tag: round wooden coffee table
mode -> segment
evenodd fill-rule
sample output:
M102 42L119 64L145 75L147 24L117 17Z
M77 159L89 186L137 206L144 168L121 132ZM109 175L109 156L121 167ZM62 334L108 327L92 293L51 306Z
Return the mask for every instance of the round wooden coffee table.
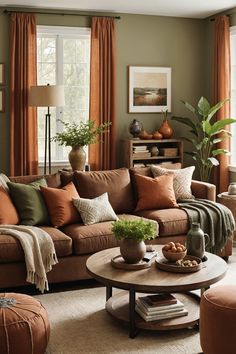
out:
M183 328L192 326L198 322L199 318L199 297L188 291L200 289L202 293L214 283L223 278L227 270L227 265L225 261L217 256L206 252L207 260L206 266L199 271L192 273L173 273L160 270L155 266L155 260L152 261L151 267L140 270L124 270L114 268L111 264L111 259L119 254L119 247L98 252L88 258L86 265L88 273L94 278L106 286L106 308L109 313L118 320L129 325L129 334L131 338L135 338L137 329L165 330ZM135 311L136 292L144 293L176 293L175 295L179 300L183 302L188 311L188 315L186 316L150 322L144 321ZM126 292L122 292L112 296L112 287L127 290ZM162 246L153 246L158 252L158 256L162 255L161 250Z

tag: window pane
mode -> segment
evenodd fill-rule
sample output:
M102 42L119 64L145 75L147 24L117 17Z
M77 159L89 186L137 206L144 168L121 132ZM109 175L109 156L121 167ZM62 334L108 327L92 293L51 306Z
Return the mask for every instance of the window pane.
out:
M51 118L51 136L55 136L56 132L62 131L63 125L57 120L60 119L66 122L79 121L87 121L89 112L90 51L90 34L85 35L85 31L81 31L77 28L69 29L61 27L57 34L57 27L50 26L50 28L42 26L38 26L37 51L37 63L38 85L55 84L63 84L65 89L65 107L50 108ZM46 108L38 108L38 129L39 157L40 161L44 161L44 136ZM51 145L51 151L52 161L68 161L68 153L71 147L63 147L53 142Z

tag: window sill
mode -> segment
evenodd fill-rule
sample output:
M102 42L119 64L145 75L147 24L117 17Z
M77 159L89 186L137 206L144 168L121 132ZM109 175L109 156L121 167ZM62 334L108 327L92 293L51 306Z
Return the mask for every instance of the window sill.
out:
M229 171L232 172L236 172L236 165L229 165Z
M55 162L51 162L51 166L54 167L70 167L70 165L68 161L53 161ZM39 162L38 165L38 167L44 167L44 162ZM47 161L47 165L48 167L48 163Z

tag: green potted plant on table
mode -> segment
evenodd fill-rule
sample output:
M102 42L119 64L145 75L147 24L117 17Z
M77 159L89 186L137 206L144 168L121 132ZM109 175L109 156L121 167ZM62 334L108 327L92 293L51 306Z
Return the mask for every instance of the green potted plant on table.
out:
M83 148L85 146L95 143L98 135L108 131L108 127L111 125L111 122L105 123L100 125L96 127L94 121L92 120L85 122L80 121L79 123L71 122L73 123L60 121L63 125L65 129L61 132L56 134L51 140L57 142L61 145L66 146L71 146L72 148L69 154L69 159L71 166L73 170L83 170L85 164L86 158L86 154Z
M181 101L192 114L193 118L173 116L171 119L179 122L189 127L193 138L182 138L194 145L193 146L193 151L187 152L196 162L200 175L200 179L203 181L208 182L210 177L213 166L217 166L219 163L215 156L223 154L227 154L228 150L220 148L217 148L217 144L225 139L229 138L231 135L229 131L225 129L226 126L236 122L236 119L228 118L222 119L218 121L214 121L213 117L219 109L221 109L228 100L228 99L219 102L215 105L211 107L206 98L201 97L196 108L195 108L190 104L184 101Z
M132 264L138 263L144 256L146 252L146 246L144 242L146 240L152 239L156 237L156 230L154 226L154 222L142 220L119 220L112 223L112 231L116 239L121 240L120 248L120 252L126 263Z

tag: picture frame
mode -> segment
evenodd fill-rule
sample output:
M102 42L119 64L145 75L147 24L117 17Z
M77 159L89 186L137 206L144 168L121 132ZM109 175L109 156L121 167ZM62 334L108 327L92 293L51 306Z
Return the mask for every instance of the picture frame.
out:
M5 78L6 80L5 69L5 65L4 63L0 63L0 85L5 85L6 83Z
M129 66L129 100L128 109L129 113L152 113L161 112L166 110L171 111L171 68L169 67L133 66Z
M4 113L5 111L5 89L0 89L0 113Z

